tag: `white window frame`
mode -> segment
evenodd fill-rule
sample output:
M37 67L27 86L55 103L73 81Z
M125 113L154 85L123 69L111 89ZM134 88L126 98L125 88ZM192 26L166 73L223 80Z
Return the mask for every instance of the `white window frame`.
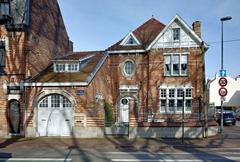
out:
M54 63L54 72L78 72L79 70L79 63L74 63L76 62L72 63ZM64 68L58 69L57 66L66 66Z
M181 37L181 29L180 28L172 28L172 38L174 42L179 42ZM177 38L177 39L174 39ZM177 36L177 37L176 37Z
M124 61L123 64L122 68L123 74L125 77L131 77L135 74L136 66L135 62L133 60L129 59L128 59ZM127 73L125 67L126 69L126 64L127 62L131 62L132 64L132 70L131 74L129 74Z
M38 105L40 105L37 107L42 108L53 108L55 109L72 108L72 104L70 100L66 97L62 95L56 94L50 94L52 95L45 96L40 100Z
M164 53L164 76L188 76L189 70L188 61L189 53ZM174 71L173 68L173 61L172 61L174 56L179 56L178 61L178 66L179 70L178 74L174 74L173 71ZM167 73L165 63L165 57L170 57L170 74ZM182 57L183 57L186 56L187 58L187 62L186 73L183 73L182 66L183 62Z
M161 87L160 85L159 93L160 91L159 99L160 103L159 101L160 110L159 110L161 114L178 114L182 113L182 109L178 109L178 100L183 100L183 99L182 95L178 95L178 91L181 90L185 91L184 92L184 103L183 101L184 108L184 112L187 113L192 113L192 91L192 87L177 86L171 87ZM169 101L171 100L174 100L174 105L173 109L172 106L170 109L169 105ZM189 100L191 101L191 107L187 107L186 105L186 101ZM165 107L161 107L162 103L161 104L162 100L166 100L166 105ZM165 96L161 94L162 92L162 90L166 90L166 97L163 97ZM173 96L170 92L173 88L174 90L174 98ZM188 94L187 96L186 91L190 91L191 92L189 96ZM170 111L171 108L175 111Z

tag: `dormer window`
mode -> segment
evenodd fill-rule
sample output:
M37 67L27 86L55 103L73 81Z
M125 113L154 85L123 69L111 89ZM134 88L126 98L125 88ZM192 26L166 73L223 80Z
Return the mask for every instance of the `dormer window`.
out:
M141 45L141 44L138 40L136 36L131 32L122 40L122 43L121 41L120 45L125 46L132 46Z
M133 37L130 37L126 43L126 45L137 45L137 43L134 39Z
M173 41L180 41L180 28L173 28Z
M56 71L59 72L65 72L65 64L56 64Z
M78 72L79 70L79 63L55 63L55 67L54 71L57 72Z

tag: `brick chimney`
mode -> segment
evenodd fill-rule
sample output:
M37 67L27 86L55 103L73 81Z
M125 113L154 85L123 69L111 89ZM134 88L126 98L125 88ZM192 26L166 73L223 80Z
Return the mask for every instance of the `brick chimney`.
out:
M193 21L192 27L195 33L201 38L201 22L199 21L195 21L194 23Z

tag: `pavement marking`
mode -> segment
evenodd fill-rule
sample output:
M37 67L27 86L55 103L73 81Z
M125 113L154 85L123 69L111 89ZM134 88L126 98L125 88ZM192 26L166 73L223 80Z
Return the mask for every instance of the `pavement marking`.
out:
M162 160L154 159L113 159L110 161L115 162L202 162L205 160L201 160L187 159L177 159L179 160L175 159L160 159Z
M67 162L65 161L69 162L67 161L72 161L72 159L68 159L58 158L0 158L0 161L58 161L56 162L62 161Z

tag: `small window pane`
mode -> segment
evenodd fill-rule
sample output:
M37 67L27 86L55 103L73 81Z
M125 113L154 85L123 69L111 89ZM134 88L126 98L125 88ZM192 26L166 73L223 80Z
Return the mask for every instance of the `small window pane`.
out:
M183 97L183 89L178 89L177 92L177 97Z
M48 106L48 97L44 97L46 98L42 99L39 105L40 108L47 108Z
M181 58L181 74L184 74L182 75L187 74L187 55L182 55Z
M51 107L55 108L59 108L60 106L60 95L52 95L51 98Z
M166 112L166 107L167 105L166 100L161 100L160 103L161 101L160 106L160 111L164 113Z
M161 89L160 92L161 90L160 94L161 92L161 98L166 98L166 89Z
M185 109L187 111L191 111L192 109L192 100L186 100L185 105L186 106Z
M164 62L165 66L164 67L165 75L170 75L171 73L171 56L164 56Z
M63 97L63 108L71 108L72 106L71 102L65 97Z
M174 111L175 107L175 100L171 99L170 101L169 99L169 112L174 112L175 110Z
M170 98L174 98L175 96L175 89L169 89L169 96Z
M172 57L173 70L173 74L175 75L178 75L179 73L179 56L177 55L175 55L173 56Z
M186 89L186 97L192 97L192 89L188 88L190 89Z
M183 100L177 100L177 109L178 113L180 111L182 111L183 107Z

